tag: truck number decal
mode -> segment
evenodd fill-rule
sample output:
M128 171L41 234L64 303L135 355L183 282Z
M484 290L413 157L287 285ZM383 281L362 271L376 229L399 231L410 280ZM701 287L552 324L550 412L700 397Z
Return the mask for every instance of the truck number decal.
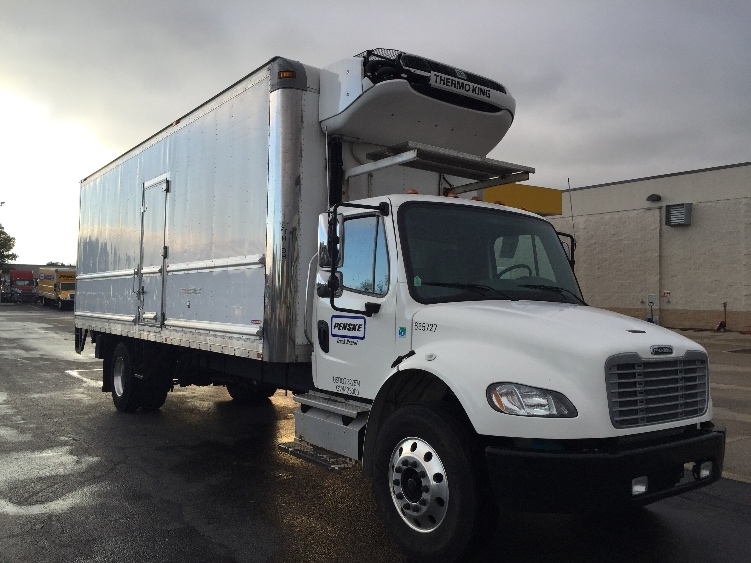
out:
M414 331L434 332L438 331L437 330L437 324L420 322L414 322Z
M337 343L340 343L338 339L355 340L365 340L366 318L363 316L333 315L331 318L331 336L337 339Z
M357 380L338 376L334 376L333 381L336 392L342 393L350 395L360 395L360 380Z

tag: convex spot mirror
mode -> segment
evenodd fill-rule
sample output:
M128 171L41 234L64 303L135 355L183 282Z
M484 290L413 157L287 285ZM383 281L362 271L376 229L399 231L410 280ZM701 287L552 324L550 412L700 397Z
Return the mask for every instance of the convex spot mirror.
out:
M344 241L344 234L343 223L344 219L342 214L337 214L336 236L338 240L338 244L334 241L329 241L329 213L323 213L319 215L318 234L318 245L319 267L324 268L332 268L332 262L331 257L335 248L338 250L338 258L336 267L342 267L342 252Z
M334 297L341 297L343 290L343 277L341 272L337 271L334 276L327 275L329 276L319 274L317 277L316 286L316 292L319 298L329 298L333 292Z

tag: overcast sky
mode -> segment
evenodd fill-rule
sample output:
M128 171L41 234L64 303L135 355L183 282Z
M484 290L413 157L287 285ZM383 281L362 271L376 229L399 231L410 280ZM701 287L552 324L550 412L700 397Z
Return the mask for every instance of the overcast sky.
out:
M537 168L529 183L561 189L572 187L751 161L751 1L625 1L381 0L375 3L356 0L206 0L0 0L0 202L0 222L15 239L20 263L75 262L78 215L78 181L277 54L319 67L377 46L411 52L496 79L509 89L518 102L514 125L489 156Z

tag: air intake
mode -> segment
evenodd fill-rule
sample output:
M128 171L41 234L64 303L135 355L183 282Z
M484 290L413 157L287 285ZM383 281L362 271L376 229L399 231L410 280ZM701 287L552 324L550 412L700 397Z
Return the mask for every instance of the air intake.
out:
M687 226L691 224L692 206L691 202L678 204L666 205L665 210L665 224L668 226Z

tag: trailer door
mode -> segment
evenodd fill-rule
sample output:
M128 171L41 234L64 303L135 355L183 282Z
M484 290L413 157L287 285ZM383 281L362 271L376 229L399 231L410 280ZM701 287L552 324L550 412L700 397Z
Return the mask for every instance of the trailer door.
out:
M167 253L165 242L166 208L166 199L169 192L169 180L167 175L163 175L143 184L141 243L140 264L138 275L139 284L138 299L138 323L143 325L162 326L164 321L163 308L163 295L165 262Z

